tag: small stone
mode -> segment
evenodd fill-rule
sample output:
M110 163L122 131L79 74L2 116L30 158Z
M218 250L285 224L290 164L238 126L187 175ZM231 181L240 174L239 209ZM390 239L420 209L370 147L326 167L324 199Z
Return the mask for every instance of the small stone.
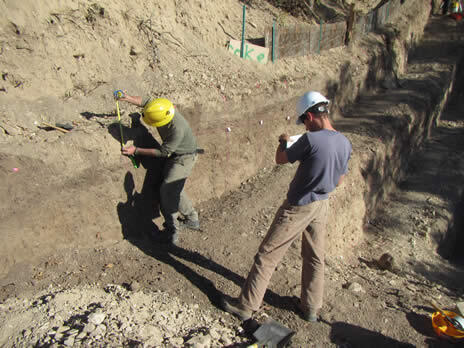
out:
M104 313L91 313L88 318L89 323L91 323L95 325L97 325L101 324L104 320L106 316Z
M65 346L72 347L74 344L75 340L73 336L69 336L71 337L66 338L63 343Z
M378 265L380 269L385 270L392 270L394 266L394 259L392 255L388 253L384 253L379 259L377 262Z
M212 328L209 333L212 338L212 339L217 340L219 340L221 336L219 332L218 332L216 328Z
M75 329L71 329L67 331L66 334L70 336L76 336L79 332L79 330Z
M31 330L23 330L23 331L22 333L24 338L25 338L31 334Z
M11 136L15 136L20 134L19 130L16 129L16 128L4 123L0 124L0 130L1 130L5 133Z
M83 332L83 331L79 333L76 337L77 340L81 340L87 336L86 332Z
M135 56L140 54L142 52L139 48L132 46L131 45L130 51L130 55L131 55Z
M83 332L87 333L91 333L92 332L96 329L96 325L92 323L89 323L85 325Z
M186 342L188 346L190 346L194 348L207 348L211 346L211 337L207 335L206 336L200 335L192 338Z
M184 346L184 339L181 337L174 337L170 339L170 344L171 344L175 347L180 347Z
M57 329L57 333L62 333L69 330L71 328L67 326L62 326Z
M140 290L141 286L136 280L135 280L130 283L129 288L131 291L135 292L139 290Z
M226 336L227 337L223 337L219 340L222 342L224 346L230 346L234 343L232 339L231 338Z
M361 285L360 284L356 282L351 282L353 283L348 284L346 288L351 291L356 292L360 292L364 293L365 292Z
M90 336L96 339L105 335L106 331L107 330L105 325L100 325L96 327L94 331L90 333Z

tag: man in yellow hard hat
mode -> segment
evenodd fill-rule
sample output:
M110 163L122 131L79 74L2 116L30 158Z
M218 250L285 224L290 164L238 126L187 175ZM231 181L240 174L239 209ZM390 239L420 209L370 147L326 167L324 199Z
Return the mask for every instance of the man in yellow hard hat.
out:
M152 148L142 148L131 145L123 148L122 153L126 155L148 156L166 158L166 162L164 166L162 175L163 179L160 188L160 209L165 221L164 226L163 241L177 245L179 225L178 216L179 211L183 216L182 224L186 227L195 230L200 230L198 214L183 189L185 182L192 170L197 158L197 143L190 126L185 118L174 107L170 100L163 98L152 99L148 97L132 96L125 94L118 99L144 108L142 121L148 126L156 127L163 142L160 149Z

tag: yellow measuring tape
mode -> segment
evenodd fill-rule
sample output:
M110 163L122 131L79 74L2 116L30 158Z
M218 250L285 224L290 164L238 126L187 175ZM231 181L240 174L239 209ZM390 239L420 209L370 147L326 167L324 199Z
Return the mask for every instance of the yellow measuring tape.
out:
M116 104L118 119L118 121L120 129L121 145L121 149L123 148L125 144L123 135L123 131L121 121L120 113L119 104L118 100L116 100ZM139 166L135 159L134 155L130 155L127 157L129 157L134 167L134 168L138 168Z

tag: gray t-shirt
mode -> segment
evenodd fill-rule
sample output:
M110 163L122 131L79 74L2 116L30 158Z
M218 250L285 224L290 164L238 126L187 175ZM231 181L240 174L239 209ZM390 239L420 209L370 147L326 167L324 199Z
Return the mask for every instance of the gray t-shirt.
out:
M308 204L315 201L327 199L329 193L335 189L341 176L347 172L348 168L348 163L352 149L351 144L347 138L339 132L323 129L315 132L308 132L302 135L290 148L286 149L287 156L290 163L294 163L297 159L300 163L295 175L290 185L287 195L287 199L290 204L299 206Z
M196 152L197 148L196 141L190 126L184 117L176 110L172 121L165 125L157 128L159 134L163 142L161 145L161 157L167 157L171 155L177 155L192 154Z

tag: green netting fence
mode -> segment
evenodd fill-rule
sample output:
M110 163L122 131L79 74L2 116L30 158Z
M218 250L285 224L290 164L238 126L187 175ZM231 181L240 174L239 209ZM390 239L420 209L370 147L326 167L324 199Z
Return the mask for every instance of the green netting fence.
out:
M400 10L403 0L390 0L372 11L363 16L357 15L353 11L349 16L347 21L331 23L326 23L322 22L317 25L301 25L283 26L275 24L265 29L265 46L269 48L272 55L273 60L296 56L303 56L313 54L319 54L321 51L345 45L348 41L360 39L363 36L387 24Z

